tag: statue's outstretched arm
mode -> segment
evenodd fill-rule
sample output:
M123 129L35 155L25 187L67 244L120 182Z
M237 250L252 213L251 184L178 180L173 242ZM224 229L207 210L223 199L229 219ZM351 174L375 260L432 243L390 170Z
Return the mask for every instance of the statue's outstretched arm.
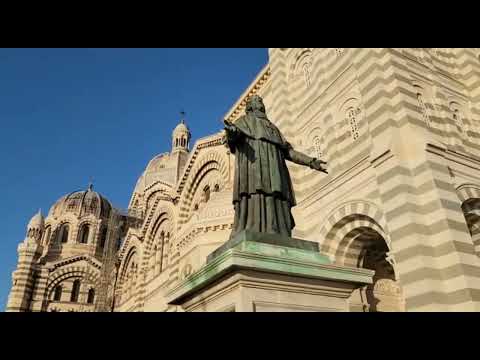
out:
M314 158L302 153L295 150L289 145L287 151L286 158L291 161L297 164L305 166L309 166L311 168L328 174L327 170L322 166L325 162L319 159Z
M224 126L225 134L224 141L223 141L231 151L233 153L235 153L235 144L241 139L243 134L239 131L237 127L231 123L226 120L224 120Z

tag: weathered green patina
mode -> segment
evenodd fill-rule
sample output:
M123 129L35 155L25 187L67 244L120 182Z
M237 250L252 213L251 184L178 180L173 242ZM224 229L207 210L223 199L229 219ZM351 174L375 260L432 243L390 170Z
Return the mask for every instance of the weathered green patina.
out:
M318 252L289 246L279 246L263 242L251 241L243 237L239 242L229 249L223 251L200 269L185 279L166 295L170 304L179 304L183 299L200 291L207 286L234 271L245 270L254 270L264 272L281 274L299 277L341 282L352 282L362 284L372 284L373 271L357 268L344 267L332 264L328 257Z
M245 241L275 245L306 250L314 252L319 252L319 244L316 242L309 241L288 237L281 234L259 233L246 230L243 230L237 233L224 244L207 257L207 262L211 262L216 257L225 251L235 246L240 243Z

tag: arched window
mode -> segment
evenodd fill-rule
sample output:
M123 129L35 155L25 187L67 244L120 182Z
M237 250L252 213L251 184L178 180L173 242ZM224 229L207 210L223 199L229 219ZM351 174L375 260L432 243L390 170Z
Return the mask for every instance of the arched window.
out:
M204 189L203 192L203 200L205 203L209 201L210 197L210 186L207 185Z
M347 112L347 120L350 126L350 132L353 139L354 140L358 139L359 135L357 120L357 112L359 111L354 108L350 108Z
M103 227L100 234L100 240L99 244L100 248L104 248L107 236L107 228L105 227Z
M85 224L86 225L83 225L81 229L79 238L79 242L83 244L87 244L88 243L89 231L89 226Z
M462 136L463 136L467 135L464 129L465 123L464 125L462 113L460 109L460 105L455 102L450 103L450 107L452 119L456 127Z
M45 245L48 244L48 243L50 239L51 228L52 227L48 226L45 231L44 236L44 242L43 242Z
M87 303L89 304L93 304L94 302L95 295L95 291L92 287L88 292Z
M464 132L462 118L461 114L458 108L457 108L453 110L452 117L459 131L463 134Z
M160 235L159 244L159 245L155 254L156 258L155 259L155 274L157 274L161 272L163 267L163 254L165 250L165 240L166 236L164 231L162 231Z
M157 245L155 244L152 251L150 255L149 262L149 271L151 271L155 276L155 272L156 260L158 250L157 249Z
M422 117L428 126L431 126L430 120L428 112L428 107L427 109L426 103L423 96L420 92L417 92L417 100L421 110L422 116Z
M67 224L63 224L60 229L59 231L59 235L61 242L62 243L66 243L68 242L69 230L69 225Z
M309 87L311 86L311 78L310 63L307 62L303 64L302 69L304 75L306 86Z
M313 140L314 147L315 151L315 155L317 158L321 158L323 155L322 150L322 146L321 139L317 136L315 136Z
M57 285L55 288L54 293L54 299L52 300L56 301L60 301L61 299L62 291L62 287L61 285Z
M73 302L77 302L78 300L79 293L80 287L80 280L75 280L73 283L71 295L70 301Z

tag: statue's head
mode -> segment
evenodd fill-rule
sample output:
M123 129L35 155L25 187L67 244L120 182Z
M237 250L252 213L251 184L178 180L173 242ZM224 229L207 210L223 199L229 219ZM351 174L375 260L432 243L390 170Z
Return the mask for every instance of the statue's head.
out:
M265 113L265 106L261 97L257 95L253 95L247 100L246 105L246 112L259 111Z

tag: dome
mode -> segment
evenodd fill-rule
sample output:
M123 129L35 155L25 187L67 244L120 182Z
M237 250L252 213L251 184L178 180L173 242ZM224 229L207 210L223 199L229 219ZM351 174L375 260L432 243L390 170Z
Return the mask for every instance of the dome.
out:
M50 209L49 216L58 216L67 213L71 213L82 216L85 215L92 214L98 217L108 217L112 207L109 201L101 195L93 190L91 184L87 190L73 192L60 198Z
M178 133L188 133L190 132L183 119L175 128L173 132L174 135Z
M171 184L174 180L175 169L172 167L170 155L169 153L163 153L156 156L150 160L145 170L142 174L137 181L134 191L134 193L142 194L147 187L156 182L159 181L165 182Z
M159 171L163 169L167 166L168 166L169 157L169 153L163 153L156 156L152 159L149 162L146 168L145 173L154 173Z
M40 210L31 218L31 219L27 227L29 229L43 229L44 225L44 218Z
M183 119L181 121L175 128L172 134L172 152L179 150L181 151L184 150L188 151L189 142L191 137L191 134Z

